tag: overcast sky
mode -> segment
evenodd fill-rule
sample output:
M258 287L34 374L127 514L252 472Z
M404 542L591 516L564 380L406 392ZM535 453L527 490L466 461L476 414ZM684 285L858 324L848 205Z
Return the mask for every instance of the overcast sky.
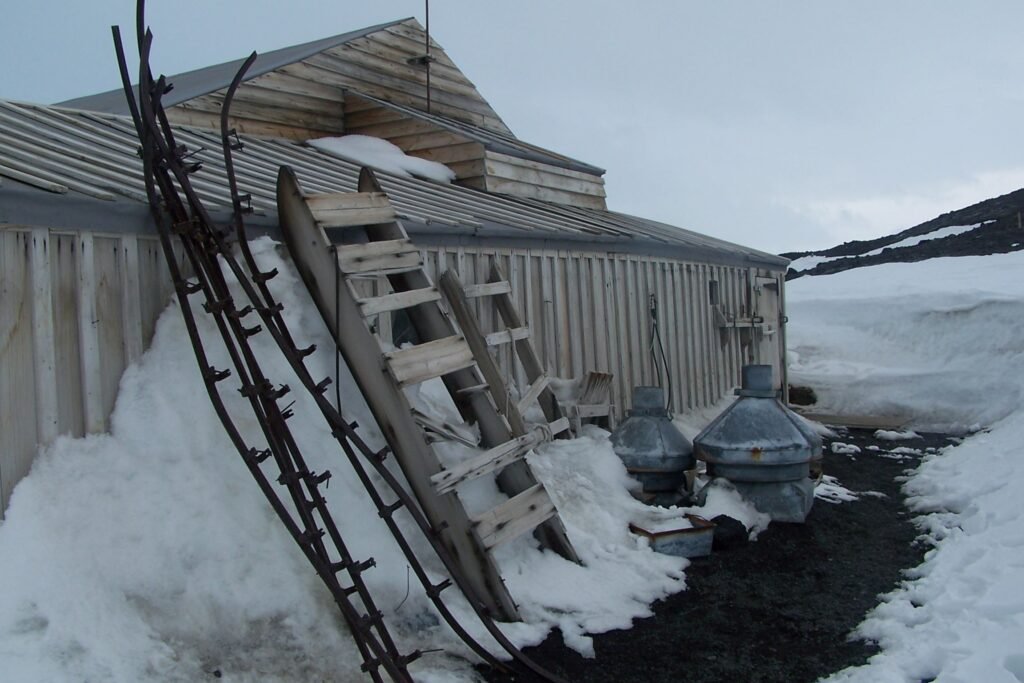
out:
M1024 3L1019 0L803 0L614 2L599 0L432 0L431 33L520 138L605 168L610 208L659 220L772 252L811 249L888 234L981 199L1024 187L1024 159L1021 154ZM423 1L150 0L148 21L155 33L154 70L171 74L409 16L424 20ZM109 27L115 23L131 34L135 3L124 0L7 1L0 26L0 98L48 103L118 87Z

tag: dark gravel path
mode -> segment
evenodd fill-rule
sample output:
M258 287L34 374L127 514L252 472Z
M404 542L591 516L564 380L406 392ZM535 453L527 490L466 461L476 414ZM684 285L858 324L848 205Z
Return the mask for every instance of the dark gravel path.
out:
M885 494L837 504L817 500L806 524L772 524L755 542L694 561L687 571L688 589L655 605L655 617L638 621L629 631L615 631L595 637L596 658L587 660L563 646L559 632L527 653L548 669L574 682L706 683L725 681L807 683L849 666L861 664L875 651L869 643L847 641L847 635L879 601L877 596L897 586L902 571L920 564L925 547L914 543L917 533L903 504L899 478L920 459L914 456L882 457L866 449L876 445L884 451L903 446L921 450L949 445L950 440L938 434L903 442L876 441L871 431L848 430L834 440L860 446L863 452L853 457L832 454L826 441L825 471L852 492L874 491ZM485 672L491 682L514 680L491 672Z

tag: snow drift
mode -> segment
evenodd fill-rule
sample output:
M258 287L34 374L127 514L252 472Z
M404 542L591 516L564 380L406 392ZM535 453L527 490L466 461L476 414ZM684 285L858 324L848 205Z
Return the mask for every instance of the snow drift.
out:
M0 533L0 678L6 683L49 681L195 681L217 676L226 681L363 680L359 657L329 596L261 495L209 406L179 310L173 304L160 318L150 350L122 378L110 434L59 440L39 457L30 475L16 488ZM555 625L563 631L567 643L587 655L591 651L590 634L629 626L634 618L650 615L650 602L683 588L684 559L656 554L627 530L628 522L683 513L655 513L628 494L632 482L600 429L584 438L544 446L530 461L557 504L583 567L541 550L529 534L499 549L495 556L525 620L504 629L520 645L539 643ZM325 494L354 558L375 557L377 567L364 576L402 651L439 649L412 665L421 680L470 680L471 654L436 615L312 403L299 394L290 424L311 468L334 474ZM333 343L293 269L266 238L253 244L262 268L281 271L271 284L301 344L315 343L323 350L307 361L314 376L334 375ZM254 350L272 380L300 386L268 334L254 336ZM249 441L258 446L260 432L243 397L229 388L223 395ZM364 426L373 423L350 378L342 377L344 412ZM198 317L214 366L229 365L209 316ZM466 499L494 504L502 498L493 481L479 479ZM491 642L458 595L451 607L481 642ZM416 550L437 581L442 570L422 540ZM429 402L432 388L425 384L419 398ZM366 433L371 445L381 445L380 435Z
M935 544L920 566L870 614L854 635L876 641L883 650L866 664L830 676L829 683L902 683L921 680L1019 683L1024 680L1024 591L1019 583L1024 564L1024 528L1019 500L1024 486L1024 471L1018 454L1024 435L1024 340L1019 330L1024 308L1024 253L937 259L911 264L889 264L797 280L788 286L791 381L816 387L822 411L906 416L920 429L988 427L957 447L926 456L904 485L925 541ZM894 440L907 434L892 432L880 435Z
M1024 371L1024 339L1018 323L1024 318L1024 256L1017 252L998 255L935 259L911 264L887 264L842 272L834 275L799 278L787 284L788 341L791 383L812 386L820 398L815 410L837 414L874 415L906 418L913 427L936 431L967 431L977 425L990 425L1020 408Z

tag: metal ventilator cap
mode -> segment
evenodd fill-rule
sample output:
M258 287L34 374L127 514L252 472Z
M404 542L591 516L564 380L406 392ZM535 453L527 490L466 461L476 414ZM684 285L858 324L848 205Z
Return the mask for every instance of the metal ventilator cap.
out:
M801 419L778 400L772 385L772 369L770 365L749 365L742 368L742 384L737 401L709 424L694 440L696 457L708 463L710 474L739 482L772 482L793 481L809 477L810 463L822 457L822 440Z
M630 474L642 482L644 492L660 492L677 490L683 485L685 478L684 471L694 468L693 446L672 423L665 405L664 391L659 387L634 387L633 405L626 418L610 437L614 451L623 462Z

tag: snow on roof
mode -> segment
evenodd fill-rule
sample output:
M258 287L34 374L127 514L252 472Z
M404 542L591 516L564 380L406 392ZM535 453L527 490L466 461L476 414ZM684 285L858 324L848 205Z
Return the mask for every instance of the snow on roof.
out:
M347 135L339 137L324 137L305 141L310 146L349 161L405 177L414 177L444 183L451 183L457 176L444 164L408 155L397 146L383 139L362 135Z

